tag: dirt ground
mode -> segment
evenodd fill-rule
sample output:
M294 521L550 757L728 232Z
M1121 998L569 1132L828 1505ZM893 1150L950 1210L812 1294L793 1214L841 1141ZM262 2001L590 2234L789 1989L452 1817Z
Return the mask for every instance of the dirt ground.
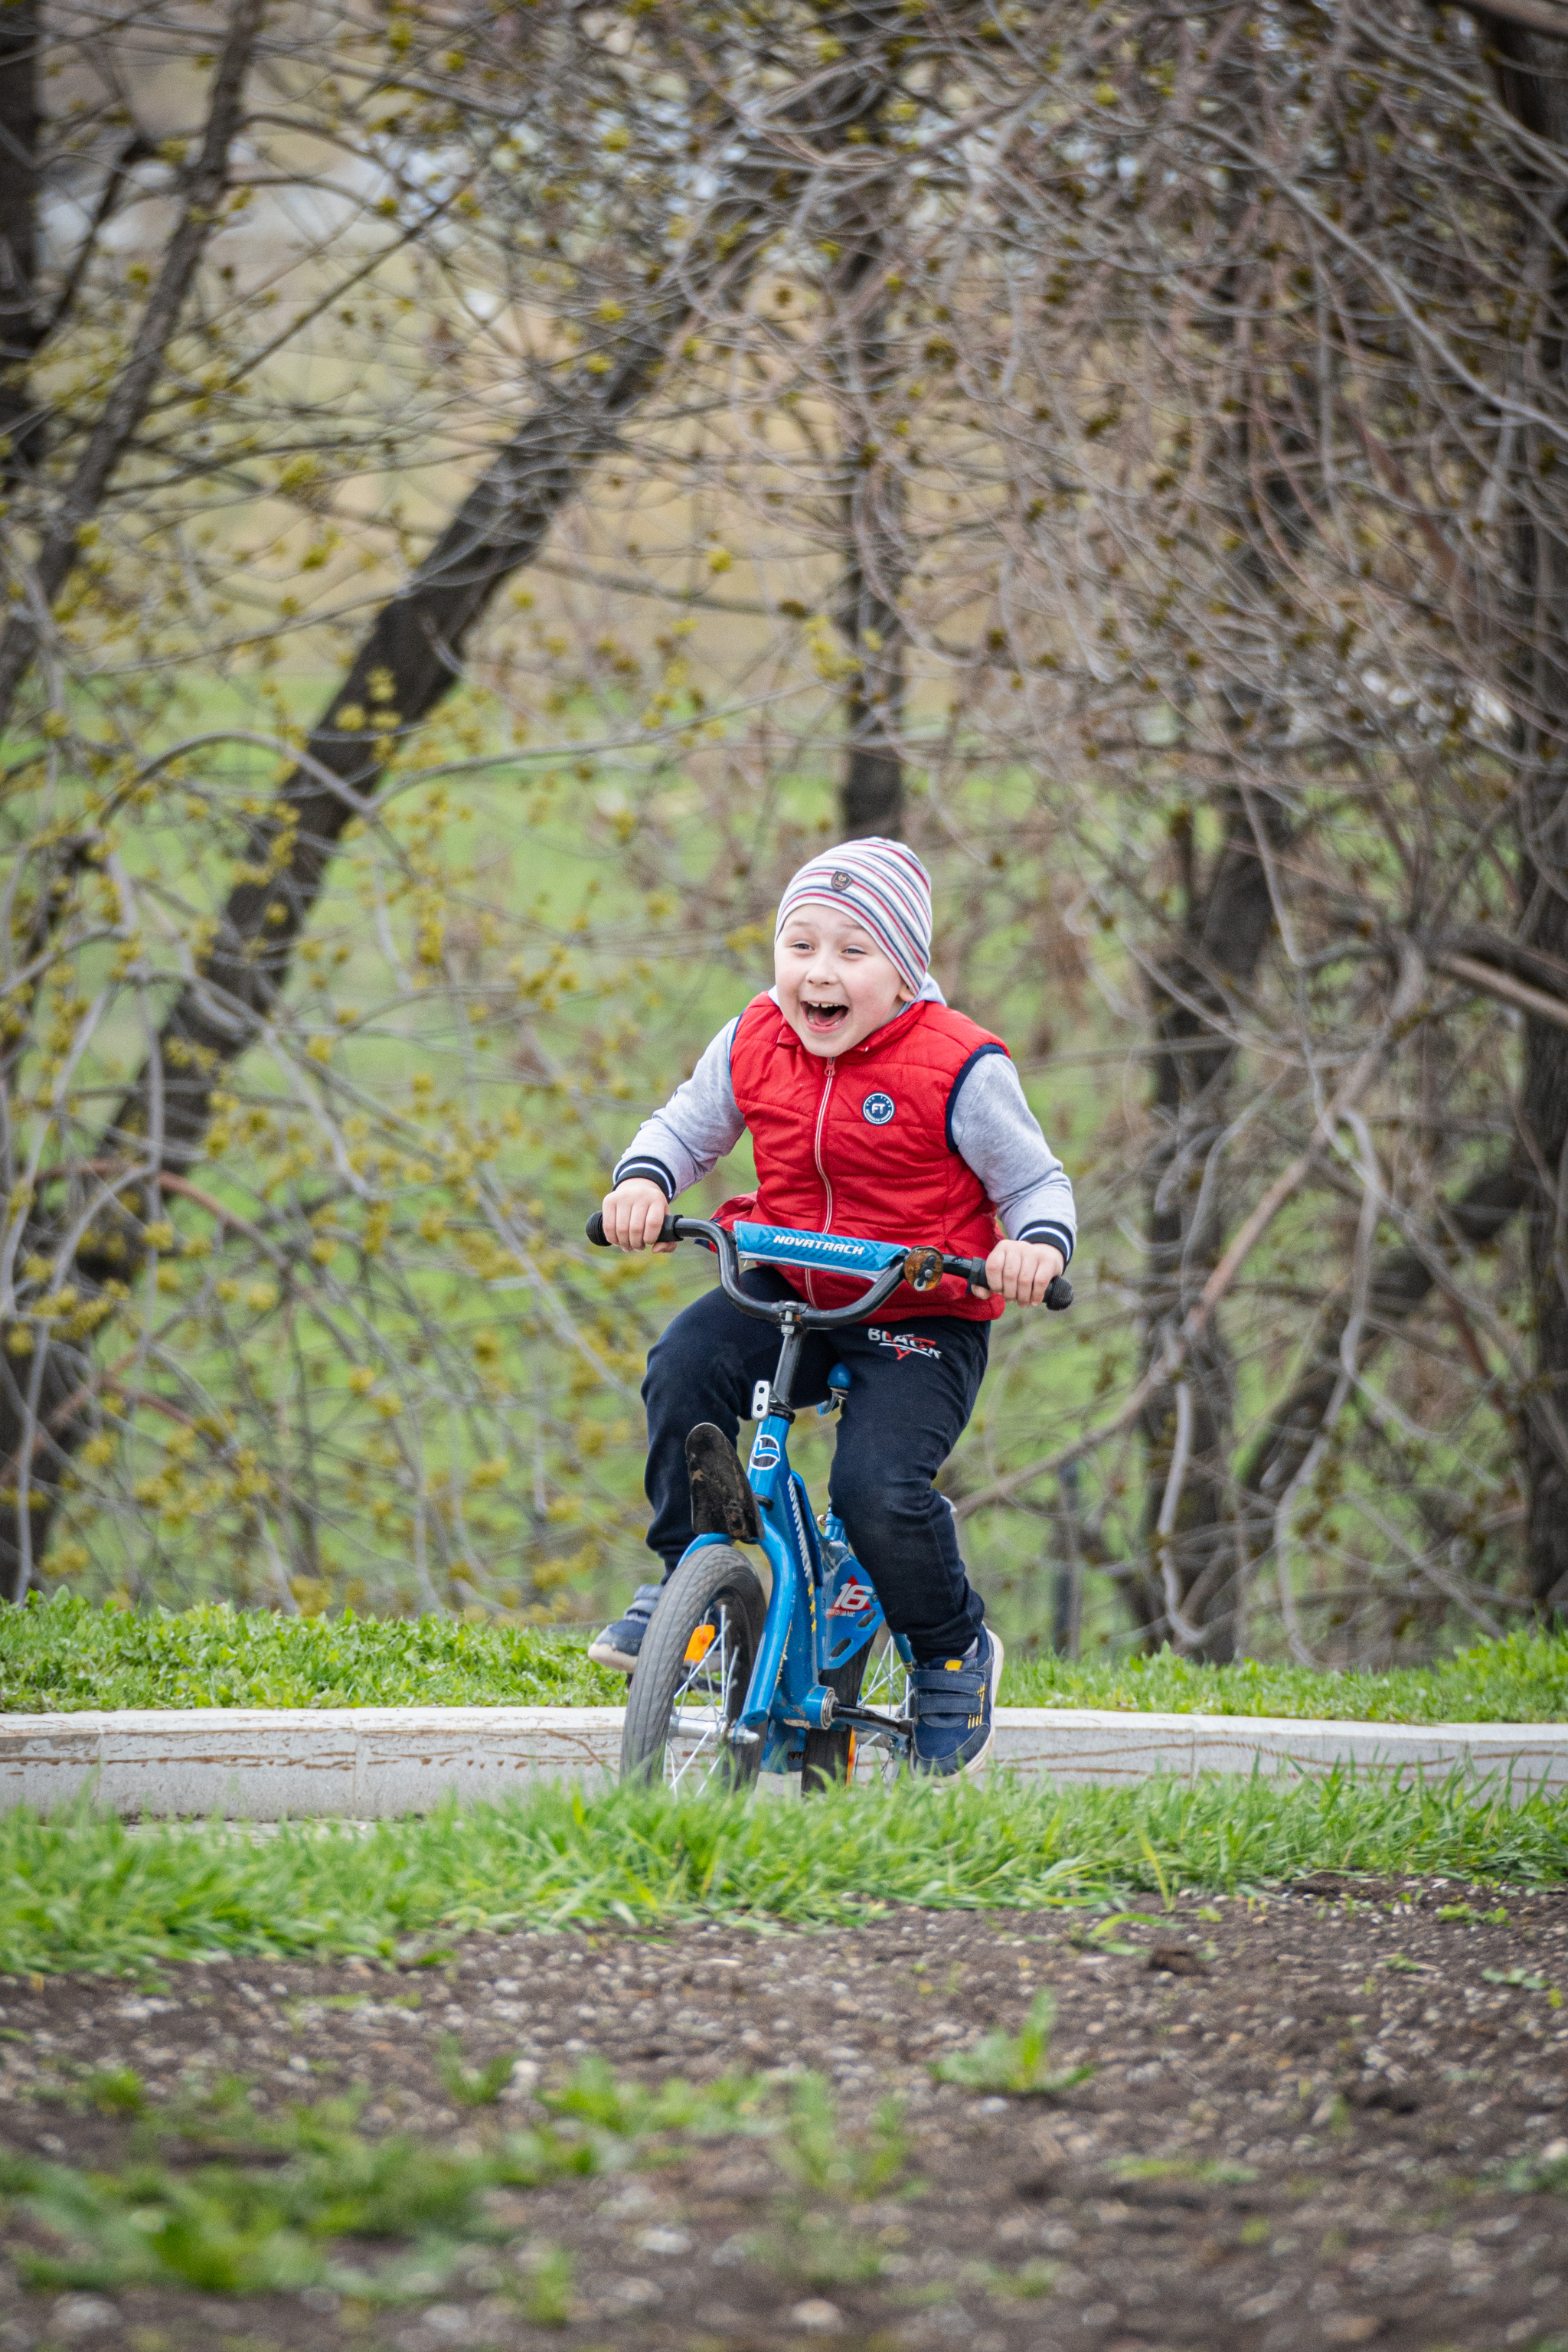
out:
M435 1969L226 1963L174 1971L156 1993L99 1979L0 1980L0 2147L92 2168L126 2162L132 2126L68 2095L88 2070L134 2067L155 2103L224 2074L246 2075L270 2106L365 2086L364 2131L413 2130L466 2147L540 2116L532 2095L595 2052L630 2081L710 2080L727 2069L818 2069L835 2087L846 2132L863 2132L889 2094L907 2103L905 2168L866 2200L788 2179L764 2139L689 2143L669 2160L491 2196L504 2231L429 2293L390 2309L315 2289L246 2299L150 2288L27 2294L0 2255L2 2352L86 2344L90 2352L302 2352L334 2347L768 2352L830 2342L876 2352L968 2346L970 2352L1293 2351L1371 2343L1388 2352L1568 2352L1568 1892L1500 1896L1447 1881L1347 1885L1327 1878L1268 1898L1201 1901L1106 1932L1091 1916L892 1912L849 1931L536 1934L468 1939ZM1058 2097L1001 2096L932 2082L931 2063L996 2027L1016 2032L1039 1986L1057 1996L1053 2068L1093 2063L1092 2075ZM442 2084L456 2041L469 2066L515 2052L521 2063L496 2105L455 2108ZM548 2258L567 2279L552 2327L530 2320L527 2283ZM0 2236L44 2242L16 2211Z

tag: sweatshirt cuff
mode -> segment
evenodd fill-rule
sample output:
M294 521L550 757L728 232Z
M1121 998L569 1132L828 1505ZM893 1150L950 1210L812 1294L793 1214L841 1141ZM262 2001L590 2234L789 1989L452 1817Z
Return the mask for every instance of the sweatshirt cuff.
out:
M1074 1250L1074 1235L1064 1226L1052 1223L1037 1223L1026 1224L1016 1238L1021 1241L1048 1244L1063 1252L1064 1265L1070 1263Z
M625 1160L615 1168L612 1179L612 1188L631 1178L642 1178L654 1181L664 1191L667 1200L674 1200L677 1189L673 1174L662 1162L649 1156Z

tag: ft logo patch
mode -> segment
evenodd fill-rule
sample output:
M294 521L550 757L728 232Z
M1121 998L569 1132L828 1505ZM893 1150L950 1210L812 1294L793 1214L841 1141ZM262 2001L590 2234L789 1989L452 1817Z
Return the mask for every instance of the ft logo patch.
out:
M896 1106L892 1097L885 1092L878 1091L868 1096L862 1103L862 1116L869 1124L879 1127L888 1124L895 1115Z

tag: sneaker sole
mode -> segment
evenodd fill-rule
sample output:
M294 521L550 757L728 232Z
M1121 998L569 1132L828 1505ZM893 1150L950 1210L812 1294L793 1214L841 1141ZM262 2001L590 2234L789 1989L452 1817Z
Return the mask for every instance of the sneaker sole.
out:
M636 1656L617 1649L601 1641L589 1645L586 1654L590 1661L611 1670L622 1672L629 1676L634 1673L637 1663Z

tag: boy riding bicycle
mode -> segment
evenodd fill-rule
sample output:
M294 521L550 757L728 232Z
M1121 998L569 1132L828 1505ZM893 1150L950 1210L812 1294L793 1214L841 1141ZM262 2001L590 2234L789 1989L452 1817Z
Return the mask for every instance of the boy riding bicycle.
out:
M985 1367L989 1325L1008 1300L1037 1306L1072 1254L1077 1223L1072 1188L1029 1108L1004 1042L949 1008L930 972L931 881L921 861L902 844L871 838L846 844L807 862L786 887L777 916L774 983L710 1044L691 1076L633 1138L602 1207L606 1239L627 1251L655 1246L671 1202L751 1130L759 1189L722 1205L715 1221L851 1234L984 1258L987 1292L978 1296L950 1276L931 1291L899 1290L878 1321L811 1337L802 1351L796 1402L825 1401L834 1364L850 1375L829 1496L892 1630L910 1644L914 1768L936 1775L975 1770L988 1755L1002 1654L960 1555L954 1514L931 1483L971 1416ZM714 1291L679 1315L651 1351L643 1392L648 1424L649 1545L669 1575L693 1539L685 1442L694 1425L711 1421L733 1442L757 1382L772 1372L777 1336ZM836 1306L854 1298L858 1285L833 1274L756 1265L743 1278L752 1296ZM589 1656L630 1674L662 1586L648 1583L590 1648Z

